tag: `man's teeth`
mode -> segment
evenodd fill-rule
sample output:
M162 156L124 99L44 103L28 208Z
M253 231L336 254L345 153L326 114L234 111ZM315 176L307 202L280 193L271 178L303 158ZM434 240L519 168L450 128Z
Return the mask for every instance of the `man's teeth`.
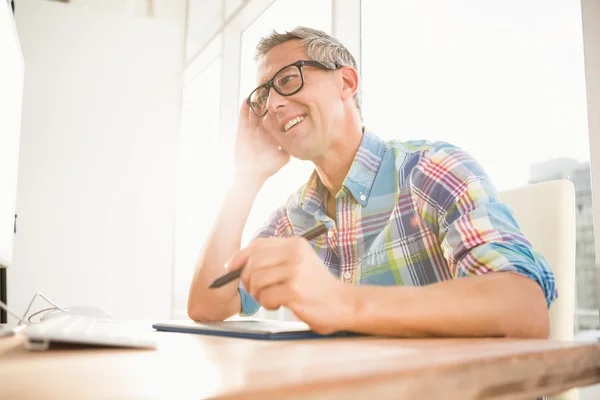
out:
M292 127L303 120L305 118L302 116L298 117L297 117L289 121L284 125L284 129L286 132Z

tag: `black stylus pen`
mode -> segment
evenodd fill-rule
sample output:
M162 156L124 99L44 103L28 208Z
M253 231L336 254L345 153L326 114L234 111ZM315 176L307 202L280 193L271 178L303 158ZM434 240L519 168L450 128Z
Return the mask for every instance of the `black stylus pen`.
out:
M240 277L243 267L236 270L229 272L215 280L208 288L218 288ZM326 225L320 225L315 228L304 233L300 236L307 240L311 240L328 231Z

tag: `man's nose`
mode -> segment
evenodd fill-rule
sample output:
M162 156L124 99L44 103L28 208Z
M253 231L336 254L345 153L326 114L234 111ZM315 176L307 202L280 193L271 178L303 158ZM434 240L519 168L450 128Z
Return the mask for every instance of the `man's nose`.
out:
M269 96L267 100L267 110L272 113L275 113L279 109L285 106L288 102L287 97L280 94L272 87L269 92Z

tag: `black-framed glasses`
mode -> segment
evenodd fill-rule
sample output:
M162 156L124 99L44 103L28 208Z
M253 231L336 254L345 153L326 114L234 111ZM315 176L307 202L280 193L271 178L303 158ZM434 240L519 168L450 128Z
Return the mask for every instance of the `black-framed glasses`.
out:
M305 66L310 66L328 70L335 70L341 68L341 65L331 62L324 62L309 60L299 60L282 68L275 74L271 80L253 90L246 101L249 106L257 117L263 117L267 112L267 104L271 87L283 96L290 96L300 91L303 87L305 82L302 67Z

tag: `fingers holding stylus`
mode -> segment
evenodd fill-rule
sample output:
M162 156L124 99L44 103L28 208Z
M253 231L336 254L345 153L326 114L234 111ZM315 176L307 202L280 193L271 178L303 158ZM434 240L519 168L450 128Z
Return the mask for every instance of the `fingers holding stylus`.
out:
M285 264L279 264L278 266L264 269L254 270L246 279L245 287L249 294L267 309L275 309L286 304L293 292L290 288L288 284L291 280L292 269L287 268ZM264 294L275 288L283 288L284 292L273 301L266 303L264 300Z
M259 238L247 247L235 254L227 264L227 270L232 271L243 267L243 269L240 277L246 288L251 285L250 276L259 271L276 268L290 268L290 264L288 259L290 256L289 252L292 247L289 242L297 241L299 238Z
M326 227L320 226L306 233L301 237L258 239L249 246L233 256L229 264L229 271L242 269L241 277L245 290L266 309L276 309L282 306L289 308L295 315L319 333L330 333L341 328L341 322L351 314L353 301L348 301L351 296L351 286L343 283L326 268L309 241L326 232Z
M281 252L285 249L286 245L285 241L292 239L276 238L258 238L248 246L240 250L235 254L231 258L225 265L225 268L229 271L233 271L242 268L246 271L250 265L257 263L261 267L265 267L274 263L281 258Z
M228 271L243 268L240 278L247 292L260 302L260 292L266 288L278 285L286 285L289 292L294 293L298 290L294 287L298 281L297 276L305 265L313 263L317 265L320 269L324 268L321 262L316 256L308 241L300 237L292 237L290 238L278 238L258 239L245 249L239 251L230 261L227 266Z

